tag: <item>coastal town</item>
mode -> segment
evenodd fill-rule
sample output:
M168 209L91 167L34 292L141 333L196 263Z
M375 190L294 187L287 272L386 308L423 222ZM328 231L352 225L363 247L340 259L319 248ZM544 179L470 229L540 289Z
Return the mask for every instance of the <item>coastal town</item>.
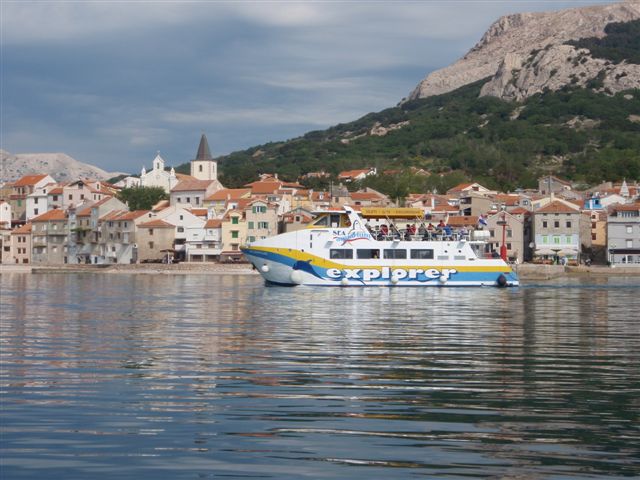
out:
M149 170L143 168L139 177L127 177L114 184L82 178L60 184L49 174L31 174L0 186L0 247L2 264L37 265L87 264L102 265L148 263L210 263L243 262L240 246L285 232L306 228L315 216L313 212L350 206L355 209L405 207L421 211L407 228L427 232L444 227L451 231L485 230L487 256L506 249L507 260L515 264L528 263L578 265L640 266L640 188L636 182L605 183L586 190L576 190L570 182L551 175L539 178L537 189L505 193L491 190L476 182L463 183L441 193L415 192L398 201L370 188L352 189L366 176L376 174L375 168L341 172L328 191L314 191L298 183L279 179L277 173L263 174L241 188L225 188L218 179L217 163L211 155L207 139L203 133L195 157L190 163L190 176L167 170L160 154L155 157ZM148 210L131 210L118 196L121 188L161 187L169 196ZM307 176L324 176L325 172L309 172ZM382 225L370 225L371 229L379 229Z

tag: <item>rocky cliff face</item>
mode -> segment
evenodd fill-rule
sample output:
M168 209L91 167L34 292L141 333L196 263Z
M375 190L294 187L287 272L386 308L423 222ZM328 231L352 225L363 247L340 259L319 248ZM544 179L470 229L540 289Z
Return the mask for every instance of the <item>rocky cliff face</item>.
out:
M109 173L97 167L84 163L80 162L65 154L61 153L12 154L0 149L0 183L14 181L27 174L38 173L48 173L58 181L69 181L86 178L97 180L106 180L119 174L117 173Z
M448 92L488 77L493 77L483 89L482 94L520 100L545 89L555 90L569 83L582 85L600 75L605 87L613 91L625 88L638 88L638 66L612 65L602 74L606 61L591 58L588 53L563 44L570 40L603 36L606 25L613 22L627 22L640 18L640 2L636 0L608 5L572 9L555 12L514 14L502 17L492 25L479 42L461 59L450 66L432 73L423 80L410 95L409 99L423 98ZM576 66L574 59L578 56L588 59Z

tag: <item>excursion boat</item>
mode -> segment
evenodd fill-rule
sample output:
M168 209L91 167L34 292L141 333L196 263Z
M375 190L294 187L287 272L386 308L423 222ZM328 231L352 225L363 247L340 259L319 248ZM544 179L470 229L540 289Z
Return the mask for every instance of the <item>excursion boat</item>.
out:
M424 223L422 210L409 208L363 208L360 214L348 206L338 210L322 211L309 227L256 241L241 247L242 252L269 284L289 286L301 285L320 286L495 286L500 287L519 286L518 276L502 258L485 258L486 231L477 232L427 231ZM421 236L409 228L403 232L394 225L393 219L412 219L421 225ZM384 221L383 228L378 228L380 221ZM369 222L377 222L375 229Z

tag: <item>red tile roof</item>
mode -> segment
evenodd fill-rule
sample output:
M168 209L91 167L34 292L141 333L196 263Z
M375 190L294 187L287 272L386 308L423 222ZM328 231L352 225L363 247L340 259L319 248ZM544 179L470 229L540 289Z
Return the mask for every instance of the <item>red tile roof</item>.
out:
M38 174L34 175L26 175L22 177L11 185L15 187L26 186L31 186L35 185L40 181L48 176L47 174Z
M220 228L222 224L222 220L220 219L210 219L205 223L204 228Z
M138 225L139 228L174 228L175 226L163 220L157 219L151 221L143 223Z
M42 214L32 219L32 222L49 221L66 220L68 216L66 211L59 209L53 209Z
M211 201L226 201L226 199L235 200L251 195L251 188L241 188L239 189L222 189L214 193L205 199Z
M26 224L18 228L14 229L11 233L12 234L24 234L31 233L32 229L32 224L30 223L26 223Z
M174 186L171 190L171 192L190 191L202 191L206 190L213 181L211 180L200 180L192 178L180 180L178 184Z
M114 220L121 221L130 221L135 220L149 213L149 210L135 210L137 211L124 212L117 216Z
M535 213L568 213L572 214L579 213L579 210L573 208L561 202L556 200L545 206L535 211Z

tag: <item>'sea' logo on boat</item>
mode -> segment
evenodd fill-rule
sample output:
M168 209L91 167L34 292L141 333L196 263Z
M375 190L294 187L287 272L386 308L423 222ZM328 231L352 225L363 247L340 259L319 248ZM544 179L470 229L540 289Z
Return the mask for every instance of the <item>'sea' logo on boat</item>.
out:
M458 270L452 269L446 269L439 270L434 268L430 269L416 269L412 268L408 269L400 268L383 267L380 269L342 269L332 268L327 270L327 276L332 279L339 280L344 278L347 279L359 280L365 282L376 280L394 280L398 281L405 280L414 280L424 282L437 279L448 280L450 276L456 274Z
M357 220L353 226L351 230L347 231L343 230L335 230L332 232L334 241L341 242L341 246L354 241L363 240L371 240L372 238L368 232L356 227L361 226Z

